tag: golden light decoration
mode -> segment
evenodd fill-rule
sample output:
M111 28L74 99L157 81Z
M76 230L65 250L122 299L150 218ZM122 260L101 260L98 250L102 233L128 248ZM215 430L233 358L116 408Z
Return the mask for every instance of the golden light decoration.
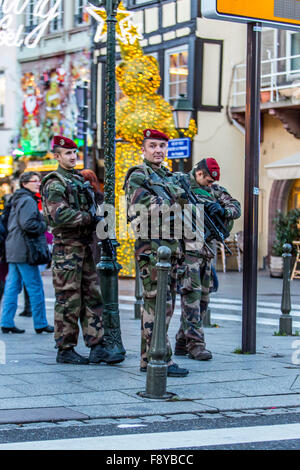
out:
M171 139L178 136L174 124L171 106L157 92L161 80L157 61L153 56L144 56L138 41L133 44L121 44L121 51L123 60L116 70L116 76L120 87L125 95L116 105L116 138L122 140L116 144L116 221L117 235L121 226L126 225L126 207L121 203L125 198L123 187L125 177L129 169L142 163L141 145L143 140L143 130L147 128L156 128L167 134ZM129 237L125 238L118 237L120 245L118 252L118 260L122 267L120 275L128 277L135 277L134 244L135 240Z
M116 136L117 142L116 146L115 165L116 185L115 189L116 199L116 228L117 238L120 244L118 251L118 262L122 265L121 276L130 277L135 277L134 244L135 240L127 235L123 236L119 231L124 227L130 231L127 221L126 207L123 203L125 196L123 188L125 177L129 169L142 163L141 145L143 140L143 130L147 128L157 129L163 132L170 138L178 138L178 133L175 127L172 112L172 107L163 97L157 94L161 79L157 60L152 56L145 56L139 42L141 37L139 25L134 25L132 21L133 15L125 10L121 2L117 12L117 23L116 32L121 51L122 61L116 68L116 78L125 96L119 100L116 106ZM107 30L105 10L90 5L89 13L96 18L99 23L97 34L100 39L105 39ZM189 129L185 131L185 135L192 138L197 132L195 122L191 123ZM170 159L166 164L172 170L172 163Z

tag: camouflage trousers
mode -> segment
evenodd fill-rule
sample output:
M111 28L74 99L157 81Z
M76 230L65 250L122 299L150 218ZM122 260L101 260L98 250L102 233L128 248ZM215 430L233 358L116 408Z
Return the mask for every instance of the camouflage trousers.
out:
M101 342L104 333L103 328L102 312L103 308L102 303L102 299L95 266L90 246L81 244L80 246L70 245L55 244L53 250L52 261L53 284L55 291L56 300L55 305L55 335L56 347L60 349L66 349L71 348L77 345L79 332L79 327L78 322L80 321L84 340L87 347L90 347Z
M179 269L182 273L179 277L178 285L181 298L181 313L180 326L176 336L176 341L179 342L185 341L188 352L197 345L202 349L206 347L203 328L202 327L203 319L207 311L209 300L209 292L211 280L211 261L186 252L184 263Z
M156 264L158 260L156 254L150 251L143 254L150 257L148 260L138 259L141 281L142 279L144 305L141 310L141 367L146 367L149 360L149 352L150 348L155 316L155 311L157 291L157 274ZM176 256L172 256L171 261L171 268L168 281L167 294L166 317L166 331L168 331L169 324L174 311L176 296L177 274L177 268L178 260ZM172 350L168 335L167 336L166 340L167 344L166 361L168 365L172 364Z

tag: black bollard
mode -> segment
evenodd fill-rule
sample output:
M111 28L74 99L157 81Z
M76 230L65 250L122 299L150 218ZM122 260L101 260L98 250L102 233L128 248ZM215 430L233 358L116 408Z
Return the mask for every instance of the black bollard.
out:
M290 270L291 256L292 246L287 243L283 245L284 254L283 252L283 287L282 294L281 309L282 315L280 316L279 329L280 334L292 335L292 317L290 314L291 308L290 285Z
M151 345L149 353L149 362L147 368L146 392L139 392L139 395L146 398L157 399L165 399L175 395L174 394L166 392L167 372L167 365L165 361L166 351L166 310L167 294L168 278L171 266L170 263L171 250L167 247L160 247L158 250L158 257L159 261L156 265L158 274L157 291L154 326L152 336Z
M140 319L141 317L141 309L143 305L143 299L142 282L140 277L140 273L138 263L139 262L135 261L135 270L136 274L135 281L135 295L136 299L134 307L134 318L136 319Z

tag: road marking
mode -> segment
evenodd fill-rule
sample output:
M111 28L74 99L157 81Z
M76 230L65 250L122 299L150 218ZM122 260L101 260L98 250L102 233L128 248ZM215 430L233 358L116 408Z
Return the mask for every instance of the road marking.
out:
M227 428L170 432L120 435L58 440L37 441L17 443L0 444L0 450L97 450L155 450L214 446L275 441L292 440L300 439L300 423L295 423L291 424L286 424L262 426Z

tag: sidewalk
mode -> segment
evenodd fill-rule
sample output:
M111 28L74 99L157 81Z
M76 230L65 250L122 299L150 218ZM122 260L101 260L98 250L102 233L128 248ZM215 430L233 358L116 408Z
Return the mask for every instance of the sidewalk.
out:
M39 423L43 425L52 422L75 421L80 424L93 419L105 424L112 420L135 421L174 419L219 413L267 413L300 411L300 390L299 365L294 363L300 353L300 337L290 337L274 336L275 326L257 325L257 352L253 355L244 355L236 353L241 347L241 323L218 320L218 328L205 328L207 347L213 352L213 360L206 362L199 362L180 357L175 359L181 366L189 368L190 372L186 378L167 378L167 390L178 395L176 400L167 401L144 399L136 394L145 389L146 375L139 370L140 321L134 319L134 308L130 309L130 304L120 303L122 336L127 353L125 361L116 366L98 365L81 366L57 364L53 336L48 334L37 335L33 330L32 319L16 316L16 325L26 329L25 335L0 335L1 359L5 348L6 364L0 364L0 425L11 423ZM215 297L242 298L242 272L219 273L220 288ZM259 272L258 299L281 303L282 279L270 279L267 272ZM54 295L51 276L43 276L47 301L48 323L53 324ZM119 296L134 296L134 280L120 280ZM299 305L300 281L293 281L291 286L292 294L292 305ZM169 335L173 346L179 321L178 315L171 320ZM77 351L87 355L88 351L80 338ZM20 295L20 312L22 308L23 299Z

